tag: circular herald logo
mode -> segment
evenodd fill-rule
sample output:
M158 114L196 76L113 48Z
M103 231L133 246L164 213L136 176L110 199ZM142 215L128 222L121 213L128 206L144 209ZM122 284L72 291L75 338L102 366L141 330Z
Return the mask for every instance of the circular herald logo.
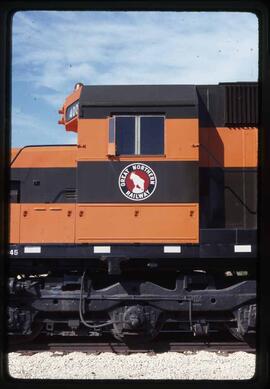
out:
M152 169L147 165L143 163L132 163L124 168L121 172L119 177L118 184L121 191L124 196L131 200L136 201L141 201L146 199L150 197L154 192L156 188L157 184L157 179L156 175Z

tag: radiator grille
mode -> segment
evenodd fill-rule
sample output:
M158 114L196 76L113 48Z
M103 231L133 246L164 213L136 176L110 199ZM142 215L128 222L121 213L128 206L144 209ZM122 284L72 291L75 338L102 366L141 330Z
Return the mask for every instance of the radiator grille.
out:
M230 126L256 126L258 123L258 84L253 83L247 84L241 84L237 84L225 85L225 125Z

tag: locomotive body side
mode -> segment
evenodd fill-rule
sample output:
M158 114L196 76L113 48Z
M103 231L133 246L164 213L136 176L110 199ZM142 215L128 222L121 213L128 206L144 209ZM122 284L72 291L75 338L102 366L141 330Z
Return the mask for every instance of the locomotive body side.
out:
M213 86L177 86L158 87L136 86L133 95L127 100L130 87L83 87L80 95L77 90L72 98L79 102L80 114L70 120L62 119L68 130L78 131L78 146L72 148L72 158L68 148L31 148L22 152L12 167L12 185L19 185L21 206L13 204L14 214L11 219L16 231L16 240L11 233L11 242L18 245L17 250L22 251L21 244L40 243L46 252L46 244L89 244L89 255L94 254L94 244L131 244L129 256L136 257L132 244L161 244L160 253L164 252L163 244L182 244L180 257L214 257L219 255L230 257L242 255L238 246L248 246L244 255L256 257L256 238L257 128L250 122L227 126L225 120L225 85ZM155 175L151 194L144 190L137 194L129 191L123 180L125 168L136 170L136 163L139 170L150 167L150 173ZM51 218L52 212L42 213L43 223L38 223L40 212L34 204L39 203L40 208L52 208L45 204L71 202L72 194L75 202L66 209L69 219L62 218L61 229L69 230L66 236L46 235L45 230L50 230L49 225L59 223L60 210ZM114 140L114 147L123 148L117 155L108 155L110 121L114 122L112 132L120 134ZM146 148L146 152L139 153L135 148L138 126L145 125L146 130L139 146ZM147 132L158 119L160 128L157 141L154 132L147 136ZM55 252L51 251L45 255L61 255L60 248L55 247ZM70 96L64 110L75 104ZM73 248L73 254L82 255L80 249ZM123 125L130 133L125 137L125 129L115 127ZM28 216L20 217L27 212L32 208ZM37 225L45 227L38 232ZM147 173L144 179L150 181ZM67 192L68 201L64 196Z
M27 147L13 152L11 166L10 283L11 305L9 309L10 334L29 334L34 322L40 322L45 333L61 334L58 320L53 319L56 313L65 313L67 319L62 319L60 327L64 325L71 331L80 333L86 327L96 329L113 327L112 332L120 340L132 334L152 338L171 320L179 331L190 330L197 334L206 334L213 328L227 327L237 337L243 339L255 331L256 307L255 263L257 242L257 156L258 140L257 117L257 83L235 83L202 86L186 85L80 86L69 96L59 112L63 115L59 123L65 125L66 130L79 133L77 145ZM18 290L28 293L35 302L25 309L18 305ZM34 268L34 274L48 273L46 278L38 278L38 293L32 290L30 278ZM83 310L88 318L87 323L82 316ZM137 317L135 326L130 317Z

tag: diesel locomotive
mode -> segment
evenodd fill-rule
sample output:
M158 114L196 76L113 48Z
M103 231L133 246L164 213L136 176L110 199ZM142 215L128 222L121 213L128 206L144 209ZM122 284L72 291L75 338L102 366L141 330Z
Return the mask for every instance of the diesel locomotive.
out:
M244 341L255 336L256 330L257 190L258 140L258 84L253 81L212 85L130 85L88 86L78 83L59 111L61 116L59 122L66 130L77 133L77 144L28 146L11 151L8 331L10 336L34 337L38 334L99 336L110 333L123 342L132 339L152 340L161 332L190 333L201 337L225 330Z

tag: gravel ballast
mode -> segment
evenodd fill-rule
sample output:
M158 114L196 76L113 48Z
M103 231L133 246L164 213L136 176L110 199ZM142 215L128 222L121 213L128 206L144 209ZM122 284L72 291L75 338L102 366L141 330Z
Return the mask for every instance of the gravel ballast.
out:
M10 375L15 378L32 379L219 379L248 379L252 378L255 372L255 354L241 352L237 352L226 355L212 352L201 351L194 354L185 353L167 352L160 354L150 355L141 353L129 355L118 355L111 353L102 353L98 355L75 352L63 355L60 353L45 352L37 353L31 356L27 356L16 353L10 353L8 357Z

